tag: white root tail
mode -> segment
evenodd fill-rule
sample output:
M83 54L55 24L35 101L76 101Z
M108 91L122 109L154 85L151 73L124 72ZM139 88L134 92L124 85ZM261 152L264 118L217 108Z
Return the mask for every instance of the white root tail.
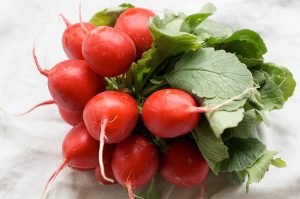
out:
M47 183L45 187L44 191L42 195L42 199L46 199L51 186L55 180L57 176L63 168L67 165L68 161L66 160L63 161L63 162L52 175L47 182Z
M99 162L101 174L104 180L108 181L109 182L114 183L114 180L106 176L105 171L105 169L103 161L103 153L105 138L105 130L108 123L108 120L104 120L101 125L100 135L99 142L100 140L99 155Z
M204 183L200 185L200 199L205 199L205 187Z

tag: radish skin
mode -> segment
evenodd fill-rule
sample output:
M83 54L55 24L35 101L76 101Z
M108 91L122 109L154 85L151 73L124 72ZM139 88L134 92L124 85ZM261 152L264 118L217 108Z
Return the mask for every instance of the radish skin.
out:
M140 8L129 8L119 16L115 25L115 29L117 29L127 34L133 41L135 45L136 49L136 59L138 59L142 56L143 52L144 52L150 49L153 41L153 39L150 31L148 25L150 17L152 17L156 15L151 11L146 9Z
M83 113L81 112L75 112L67 111L59 107L58 106L59 112L59 113L62 119L67 123L73 126L74 126L83 121ZM37 108L43 106L47 105L56 104L54 101L55 100L49 100L42 102L36 105L25 112L17 115L18 116L22 116L31 112Z
M103 77L99 76L90 69L87 62L82 60L68 60L61 62L56 65L50 70L42 69L39 63L35 53L35 48L33 48L32 52L37 67L39 72L48 78L48 87L51 95L56 104L63 109L69 111L73 112L77 112L82 111L85 105L88 101L90 99L98 93L105 90L105 82Z
M81 111L77 112L67 111L59 107L58 106L59 112L59 113L62 119L67 123L73 126L77 125L78 123L83 122L83 112Z
M119 184L127 188L130 198L134 199L134 195L133 190L142 186L150 182L152 178L156 175L158 168L159 161L158 154L157 150L152 143L142 136L138 135L132 135L122 142L117 145L112 157L112 161L111 164L114 176Z
M85 34L82 30L82 24L88 32L95 28L95 26L89 23L83 22L72 24L61 14L59 16L62 18L65 23L67 28L65 30L62 37L62 44L64 51L70 60L71 59L77 59L84 60L82 53L82 45Z
M142 112L142 116L144 123L148 130L154 134L159 137L166 138L170 138L179 136L187 133L197 126L200 118L199 110L195 111L190 109L194 107L198 108L198 105L196 101L192 96L185 92L177 89L164 89L156 92L149 96L146 100L143 106Z
M45 198L49 190L49 185L53 184L54 181L63 168L66 166L77 169L85 170L90 169L95 169L98 165L98 154L99 142L91 137L87 131L86 127L85 127L84 123L80 123L73 127L65 137L62 145L63 161L62 163L49 179L47 183L43 194L43 198Z
M84 122L90 134L96 139L100 141L99 152L99 162L101 174L104 179L112 183L114 182L114 180L106 176L105 171L103 160L103 148L105 143L117 143L123 140L131 134L137 122L138 118L138 109L136 101L129 95L121 92L115 91L105 91L93 97L87 104L83 112L83 116Z
M136 50L133 42L128 35L118 30L111 27L105 26L100 26L87 33L83 41L82 51L84 59L89 63L90 68L98 74L105 77L112 77L117 76L127 71L133 62L135 58L136 54Z
M164 155L161 163L160 170L163 177L169 182L177 186L183 187L198 186L202 185L208 174L209 168L206 162L198 148L195 143L190 140L185 138L175 141L170 144L169 148Z
M100 136L101 128L101 124L103 124L104 120L108 120L105 130L105 143L118 143L122 141L130 135L135 127L138 119L138 107L136 102L134 98L127 94L122 92L116 91L105 91L95 96L89 101L85 107L83 112L83 116L84 122L90 134L94 139L99 140Z

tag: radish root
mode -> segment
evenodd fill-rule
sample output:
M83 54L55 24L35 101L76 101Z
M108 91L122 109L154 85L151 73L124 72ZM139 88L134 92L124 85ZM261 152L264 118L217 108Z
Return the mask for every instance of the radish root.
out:
M205 186L203 182L200 186L200 199L205 199Z
M84 34L88 34L89 32L85 26L84 25L82 21L82 16L81 9L82 11L81 6L81 1L79 4L79 19L82 30Z
M100 140L99 155L99 162L101 174L104 180L108 181L112 183L114 183L114 180L106 176L105 171L105 169L103 161L103 153L105 138L105 130L108 123L108 120L106 119L104 119L101 125L100 135L99 142Z
M65 159L63 162L58 168L52 175L47 182L47 183L44 190L42 197L42 199L46 199L48 193L50 189L50 187L56 178L57 176L63 168L67 165L68 161Z
M35 52L35 41L32 49L32 52L35 63L35 64L37 68L41 74L47 77L49 72L48 70L44 69L43 70L39 63Z
M134 199L135 197L131 184L129 183L127 186L128 194L130 199Z
M164 199L169 199L173 192L175 188L175 185L172 185L166 194L165 193Z
M62 18L66 26L68 27L72 25L69 21L70 20L66 20L68 19L61 13L60 12L59 17L61 17Z
M31 112L37 108L41 106L55 104L54 100L48 100L43 102L42 102L34 106L28 110L23 113L19 114L16 114L16 116L22 116L27 114Z

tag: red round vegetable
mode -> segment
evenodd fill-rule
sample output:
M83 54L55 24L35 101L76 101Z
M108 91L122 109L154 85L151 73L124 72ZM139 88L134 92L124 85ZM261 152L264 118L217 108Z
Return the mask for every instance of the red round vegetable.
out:
M95 28L95 26L89 23L84 22L80 23L72 24L62 15L60 15L63 19L66 24L67 27L64 32L62 38L62 43L64 51L69 58L72 59L77 59L84 60L82 53L82 47L83 39L85 35L82 29L82 24L88 32Z
M48 189L48 185L53 182L62 169L66 166L68 166L72 168L84 170L96 168L98 165L98 154L99 142L91 137L88 132L84 124L85 123L79 123L71 129L69 133L65 137L62 146L62 150L64 161L53 174L47 182L43 196L45 199Z
M145 126L154 134L160 137L166 138L170 138L179 136L187 133L193 129L198 124L199 118L199 107L197 107L197 103L192 96L185 92L177 89L164 89L156 92L149 96L146 100L143 106L142 112L142 116Z
M155 14L151 11L146 9L140 8L130 8L121 14L118 19L115 25L115 28L127 34L133 41L135 45L136 49L136 59L139 59L143 53L144 52L151 48L152 41L153 41L151 33L148 26L149 21L150 17L154 16Z
M99 165L95 170L95 173L96 179L100 184L105 185L111 185L116 183L115 178L112 171L111 164L111 159L114 148L114 145L112 145L106 144L103 151L103 162L105 173L107 176L109 178L114 180L114 182L108 181L104 179L101 173L101 169Z
M35 50L33 47L33 54L35 61L37 67L41 74L45 75L48 79L48 87L51 95L58 106L65 110L73 112L77 112L82 111L87 101L97 94L105 89L105 83L103 77L99 76L90 69L86 61L80 60L68 60L60 62L51 69L50 70L42 69L39 64L37 58L35 54Z
M114 176L119 184L127 188L131 199L133 199L134 195L132 189L138 188L150 182L152 178L156 175L158 168L159 161L158 154L157 150L152 143L142 136L138 135L132 135L122 142L118 144L113 154L111 164Z
M59 107L58 107L60 115L65 122L73 126L74 126L83 121L83 115L82 111L80 112L75 112L67 111ZM21 116L31 112L32 111L41 106L49 105L54 104L55 104L54 100L48 100L43 102L42 102L34 106L25 112L21 114L18 115L22 115Z
M67 123L73 126L77 125L78 123L83 122L83 113L82 111L76 112L67 111L61 108L59 108L59 112L63 120Z
M201 153L197 147L195 143L190 140L186 139L179 139L171 144L166 152L163 157L161 164L160 170L162 175L166 180L175 185L183 187L195 186L196 185L201 185L204 181L209 172L209 168Z
M129 95L122 92L116 91L105 91L100 93L94 97L89 101L84 109L83 114L84 121L87 128L89 132L95 139L99 140L100 135L101 125L104 126L105 122L105 143L117 143L123 140L131 134L137 122L138 116L138 109L137 104L134 98Z
M84 169L89 169L96 168L98 164L98 156L99 142L91 137L86 128L83 122L82 122L73 127L69 133L66 136L63 142L62 148L63 156L66 161L66 165L72 167Z
M111 27L106 26L102 26L94 29L88 33L84 39L82 49L83 55L86 61L88 61L90 68L98 74L105 77L110 77L117 76L127 71L131 65L135 58L136 50L133 42L128 35L118 30Z
M129 95L122 92L116 91L106 91L99 94L94 97L89 101L84 109L83 116L84 121L87 128L90 134L96 139L100 141L99 154L99 162L100 166L101 174L106 181L114 182L112 181L114 180L106 176L104 167L103 158L103 151L104 143L117 143L123 140L131 134L137 122L138 118L138 109L136 101Z

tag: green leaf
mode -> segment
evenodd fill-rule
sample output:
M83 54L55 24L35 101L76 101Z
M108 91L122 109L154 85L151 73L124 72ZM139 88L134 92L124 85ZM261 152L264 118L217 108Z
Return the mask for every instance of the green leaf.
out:
M180 31L180 28L186 16L185 14L180 12L181 13L176 14L173 12L169 10L165 10L164 13L165 17L164 19L165 29L167 29L173 31Z
M115 7L107 8L103 10L98 12L91 18L89 22L94 25L97 26L114 26L120 14L129 8L133 8L134 6L131 4L122 4L117 7Z
M225 143L228 148L229 155L229 159L224 160L221 165L221 171L226 172L241 171L253 165L257 159L261 157L266 148L264 144L262 144L259 140L254 138L242 139L237 138L233 138L229 140L229 141Z
M249 185L253 183L257 183L263 178L271 163L275 154L277 154L277 151L270 151L266 150L263 154L251 167L246 169L246 170L248 177L247 183L246 185L246 189L247 193L249 189Z
M186 17L183 22L181 26L180 31L184 32L193 33L196 27L200 24L208 17L212 15L216 10L215 6L211 3L206 3L208 4L205 4L199 13L193 14L189 16Z
M166 79L172 87L181 89L194 94L201 98L213 98L217 97L226 99L241 94L245 90L253 86L253 81L251 73L244 64L240 63L238 59L232 54L222 50L216 51L212 48L205 48L185 54L177 63L174 68L174 71L166 75Z
M220 169L220 162L225 159L229 157L227 150L229 149L224 145L224 144L221 138L217 138L212 131L208 123L205 119L203 119L200 125L194 129L193 128L192 134L198 146L198 147L209 166L213 172L217 175Z
M285 101L283 94L281 90L278 85L274 82L266 72L254 71L253 72L253 76L256 83L260 85L260 88L257 90L260 92L261 102L265 110L271 110L278 109L282 108Z
M286 162L280 158L275 158L277 159L272 159L271 164L276 167L281 168L283 168L287 166Z
M184 33L177 31L170 30L165 28L165 21L160 19L157 15L149 20L149 27L153 37L153 41L152 48L143 54L142 59L138 60L137 65L135 69L135 84L136 92L139 93L143 87L147 84L149 79L158 68L161 65L167 60L173 57L175 57L185 52L198 49L201 45L196 36L188 33Z
M231 133L233 137L245 139L250 137L252 134L256 134L256 114L254 109L250 110L249 110L244 113L244 117L242 121L238 124L238 126L234 128L228 129Z
M295 89L296 83L294 79L292 74L287 68L279 66L275 64L271 63L265 63L260 66L260 69L267 73L269 76L271 80L273 80L280 89L282 91L285 101L291 96L292 96Z
M234 32L230 37L224 38L215 38L213 37L206 40L207 45L212 46L218 49L222 49L228 52L234 53L243 57L250 58L262 58L262 57L267 51L266 47L261 37L255 32L251 30L245 29Z
M153 178L149 186L146 191L146 193L145 191L142 195L142 198L147 199L159 199L161 198L159 193L156 188L155 184L155 180Z
M225 129L235 127L241 122L244 116L244 109L242 108L240 108L234 111L226 111L222 110L213 112L209 112L205 113L206 116L213 131L215 135L215 136L220 137L221 133L222 134Z
M194 33L196 35L202 40L205 40L211 37L221 38L228 37L232 34L232 30L226 27L221 24L211 20L207 19L206 19L197 27L195 28Z
M228 173L229 180L233 183L237 185L241 185L240 184L244 183L247 173L244 171L240 171L238 172L232 172Z
M238 59L243 63L249 68L253 68L253 67L262 65L264 61L262 58L251 58L243 57L239 55L237 55Z

